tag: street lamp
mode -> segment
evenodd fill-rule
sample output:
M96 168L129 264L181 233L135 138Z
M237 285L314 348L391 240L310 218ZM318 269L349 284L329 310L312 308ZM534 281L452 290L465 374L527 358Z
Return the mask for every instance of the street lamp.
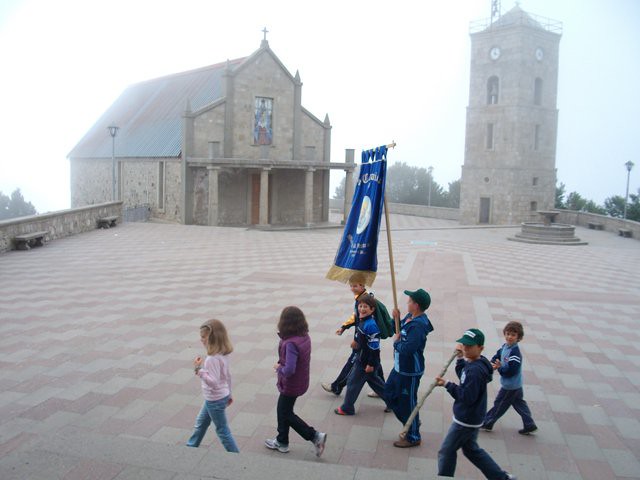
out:
M430 165L427 170L428 172L428 206L431 206L431 191L432 177L432 173L434 168Z
M623 219L626 219L627 211L627 207L629 191L629 186L630 172L635 164L631 161L629 161L625 163L625 164L627 171L627 176L626 193L624 207Z
M119 127L115 125L115 122L111 122L113 123L107 127L112 138L112 201L116 201L115 186L115 138L117 134Z

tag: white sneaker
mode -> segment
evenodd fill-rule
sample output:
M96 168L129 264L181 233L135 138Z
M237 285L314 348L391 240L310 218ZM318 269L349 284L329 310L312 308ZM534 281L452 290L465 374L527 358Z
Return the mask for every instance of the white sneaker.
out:
M288 445L282 444L278 442L276 438L272 438L274 439L266 439L264 443L266 447L273 450L277 450L282 453L288 453L289 449Z
M327 434L322 432L316 432L316 434L313 440L313 442L315 449L316 456L319 457L321 456L324 450L327 436Z
M514 475L507 473L507 480L517 480L517 477Z
M367 395L367 397L372 398L380 398L378 394L374 391L370 391Z

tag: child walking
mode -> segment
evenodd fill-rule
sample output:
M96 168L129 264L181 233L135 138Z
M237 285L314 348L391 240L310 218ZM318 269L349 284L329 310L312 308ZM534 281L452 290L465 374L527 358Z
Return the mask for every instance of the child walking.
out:
M354 296L354 311L335 333L340 336L349 328L354 327L354 337L352 343L357 342L359 317L358 307L359 299L368 294L365 283L365 276L361 273L354 273L349 280L349 286L350 290ZM331 384L327 383L320 384L324 390L337 396L341 394L346 385L353 368L359 352L352 348L351 353L337 377ZM375 375L380 381L384 382L384 375L382 366L379 362L376 370ZM374 391L369 393L370 398L380 396Z
M207 352L207 356L204 360L199 356L194 359L194 371L201 381L204 403L195 423L194 432L186 445L190 447L198 447L212 421L215 425L217 434L222 444L228 452L239 452L238 448L228 426L225 410L233 401L231 394L231 377L229 367L228 355L232 352L233 348L224 325L220 320L212 319L203 324L200 328L200 339Z
M436 377L437 386L444 386L450 395L454 398L453 411L453 421L438 453L438 472L439 476L454 477L457 460L457 450L462 449L464 455L490 480L515 480L516 477L501 469L486 451L479 447L477 443L478 432L486 412L487 400L487 383L491 381L493 372L492 366L486 358L481 355L484 345L484 335L479 329L468 329L458 341L458 356L463 358L458 358L455 369L456 373L460 380L460 384L445 381L442 377Z
M292 427L302 438L313 443L317 457L321 456L324 450L327 435L308 425L293 412L296 399L307 391L309 384L311 348L311 340L308 334L308 325L304 314L298 307L288 306L282 310L278 325L278 334L280 338L278 350L279 360L274 366L277 376L277 387L280 393L277 405L277 437L265 440L265 447L284 453L289 452L289 431Z
M373 316L376 308L376 301L373 295L365 294L359 297L357 308L359 315L359 321L356 328L357 334L352 342L352 348L356 353L352 369L348 378L346 394L342 406L335 409L334 412L339 415L354 415L355 411L354 405L365 383L369 383L378 397L384 397L385 382L376 374L380 364L380 331Z
M485 416L484 423L481 428L487 431L491 431L496 421L512 406L521 417L523 422L523 428L517 432L523 435L528 435L538 429L532 417L531 412L523 396L522 363L522 358L518 344L524 336L523 326L520 322L512 321L506 324L503 330L505 342L492 358L491 362L494 370L497 370L500 375L501 388L494 402L493 406Z

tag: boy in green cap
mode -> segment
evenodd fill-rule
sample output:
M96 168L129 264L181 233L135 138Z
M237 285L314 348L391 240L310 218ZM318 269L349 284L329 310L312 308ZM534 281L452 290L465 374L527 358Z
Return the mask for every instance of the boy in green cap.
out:
M487 407L487 383L492 380L493 368L490 362L481 354L484 347L484 335L480 330L473 328L464 332L463 336L457 340L458 359L455 367L456 373L460 380L460 384L449 382L441 377L436 377L437 386L444 386L450 395L454 398L453 411L453 421L438 453L438 472L439 476L454 477L457 459L457 450L462 449L463 453L489 480L513 480L517 478L501 469L486 451L479 447L477 440L479 428L482 426Z

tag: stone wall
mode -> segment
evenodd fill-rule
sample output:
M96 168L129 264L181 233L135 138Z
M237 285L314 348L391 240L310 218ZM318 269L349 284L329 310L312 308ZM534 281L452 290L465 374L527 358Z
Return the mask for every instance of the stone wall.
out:
M431 206L393 203L388 203L389 213L414 216L459 221L460 217L460 210L455 208L435 207ZM332 199L330 201L330 208L335 211L343 211L344 203L343 199Z
M459 220L460 216L460 210L455 208L435 207L431 206L394 203L388 203L389 213L441 219L450 220Z
M597 223L602 224L603 230L617 234L620 228L631 230L633 238L640 240L640 222L629 220L625 220L592 213L558 209L553 210L559 213L555 219L555 223L563 223L589 228L589 223Z
M47 213L46 214L23 217L0 221L0 253L5 252L14 248L12 240L14 236L24 234L42 231L49 231L46 241L49 241L92 230L97 229L97 219L115 215L122 219L122 202L109 202L100 204Z

